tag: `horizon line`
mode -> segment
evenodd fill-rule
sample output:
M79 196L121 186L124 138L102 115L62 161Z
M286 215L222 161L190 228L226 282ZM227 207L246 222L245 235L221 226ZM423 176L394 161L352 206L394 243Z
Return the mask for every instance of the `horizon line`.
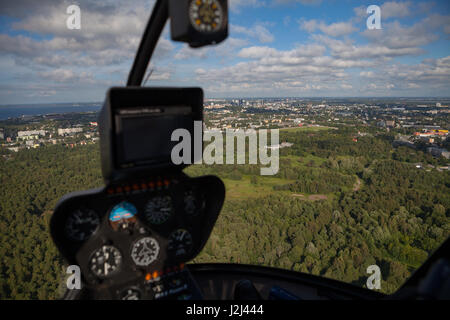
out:
M412 99L437 99L450 100L450 96L416 96L414 97L396 96L391 97L387 96L382 97L368 96L355 96L341 97L331 96L309 97L305 97L287 96L283 97L269 96L264 97L208 97L203 100L209 100L213 99L222 100L245 99L253 99L251 100L260 99L318 99ZM83 102L80 101L76 102L53 102L31 103L23 103L5 104L0 105L0 107L25 106L53 105L60 104L103 104L103 101L95 101Z

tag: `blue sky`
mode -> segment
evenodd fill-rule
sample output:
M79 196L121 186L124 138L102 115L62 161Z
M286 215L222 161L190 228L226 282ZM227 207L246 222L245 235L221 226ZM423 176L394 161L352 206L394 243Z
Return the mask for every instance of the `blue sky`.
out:
M230 0L230 37L222 44L201 49L190 49L184 44L172 42L167 26L159 43L151 66L154 71L147 85L182 86L202 86L207 97L224 97L293 96L304 97L339 96L450 96L450 4L448 0L436 1L277 0ZM16 0L0 2L0 104L103 101L107 87L124 85L142 33L153 5L152 1L137 0L97 1ZM81 9L81 30L68 30L66 7L77 3ZM368 5L378 5L381 9L381 30L367 30Z

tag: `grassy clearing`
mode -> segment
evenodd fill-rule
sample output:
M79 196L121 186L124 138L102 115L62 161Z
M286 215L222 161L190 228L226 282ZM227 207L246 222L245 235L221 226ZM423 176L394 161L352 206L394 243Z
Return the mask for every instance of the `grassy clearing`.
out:
M262 176L257 176L257 184L252 184L251 180L251 176L246 175L240 180L223 179L226 189L226 195L227 199L240 200L251 198L255 198L269 195L273 193L283 193L288 195L291 193L287 191L277 191L273 190L273 186L278 185L282 185L294 182L294 180L290 180L282 179L274 177Z
M322 165L327 159L315 156L310 154L305 154L307 155L299 156L290 155L288 156L284 156L280 157L280 162L284 159L290 159L293 167L307 167L307 166L312 160L314 163L313 167L316 167Z

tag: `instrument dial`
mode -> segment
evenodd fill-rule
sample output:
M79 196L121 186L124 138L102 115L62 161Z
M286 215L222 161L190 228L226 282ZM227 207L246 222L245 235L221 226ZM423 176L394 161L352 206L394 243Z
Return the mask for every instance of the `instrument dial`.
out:
M171 233L168 240L168 251L172 253L176 257L183 257L187 255L191 252L193 246L193 242L191 234L187 230L183 229L179 229Z
M220 4L217 0L194 0L190 2L189 12L189 16L191 24L197 31L204 32L215 32L219 30L222 25L223 17L223 12L222 8Z
M173 211L172 200L170 196L156 196L150 200L147 204L145 208L145 218L148 223L159 225L167 221L170 217Z
M95 251L92 256L90 262L90 270L97 276L101 278L105 278L117 272L120 268L122 261L122 256L120 252L115 246L105 245Z
M75 241L83 241L87 239L95 232L98 227L100 223L99 217L95 211L88 209L78 209L70 214L66 222L65 228L65 232L68 238Z
M129 202L123 201L112 208L109 218L110 224L114 231L118 231L118 230L122 231L132 229L136 221L136 216L137 210L135 206Z
M160 248L158 242L154 238L150 237L144 237L134 243L131 253L131 256L136 265L141 266L147 266L156 260L159 254Z

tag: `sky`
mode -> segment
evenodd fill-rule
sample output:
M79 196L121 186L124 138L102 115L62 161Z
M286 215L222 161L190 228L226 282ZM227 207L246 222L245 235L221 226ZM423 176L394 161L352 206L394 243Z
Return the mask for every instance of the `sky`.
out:
M425 1L287 0L229 0L229 37L223 43L199 49L190 49L186 44L170 41L170 28L168 23L159 42L150 67L154 70L146 86L202 86L207 98L259 97L450 97L450 0ZM125 85L140 40L155 0L78 0L5 0L0 2L0 105L17 104L70 102L103 102L108 87ZM81 8L81 30L67 29L67 7L75 3ZM368 30L366 22L369 16L366 9L371 5L378 5L381 10L381 29Z

